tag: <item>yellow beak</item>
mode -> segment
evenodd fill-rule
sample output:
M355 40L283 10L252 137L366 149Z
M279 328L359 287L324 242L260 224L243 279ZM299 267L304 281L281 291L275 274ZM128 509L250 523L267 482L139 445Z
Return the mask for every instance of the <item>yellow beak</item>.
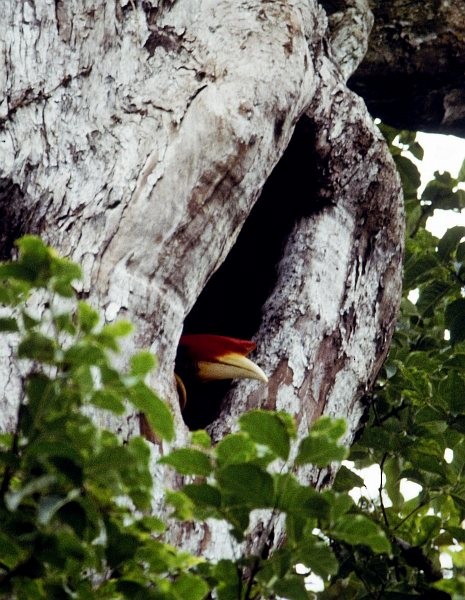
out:
M260 367L248 358L238 353L228 353L219 357L214 361L197 361L198 377L203 380L243 379L245 378L256 379L266 383L268 382L268 378Z
M187 402L186 381L193 380L204 382L216 380L241 379L255 379L267 383L268 378L259 366L245 356L255 349L255 343L250 341L211 334L188 334L182 336L179 343L177 368L175 372L181 408L184 409Z

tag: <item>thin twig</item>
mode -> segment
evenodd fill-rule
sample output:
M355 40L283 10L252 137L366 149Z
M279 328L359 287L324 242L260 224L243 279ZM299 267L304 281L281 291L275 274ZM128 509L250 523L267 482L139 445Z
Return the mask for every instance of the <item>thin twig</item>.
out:
M251 596L252 588L255 579L255 575L256 575L259 569L260 561L258 557L256 557L250 569L250 573L247 581L247 585L245 593L244 600L252 600Z
M386 527L388 528L390 527L389 522L385 508L382 495L383 487L383 480L384 466L385 462L388 457L388 453L384 453L380 465L380 482L378 490L379 492L379 497L381 509Z
M418 511L423 508L429 503L425 501L424 501L410 511L392 530L392 532L394 532L401 527L401 525Z

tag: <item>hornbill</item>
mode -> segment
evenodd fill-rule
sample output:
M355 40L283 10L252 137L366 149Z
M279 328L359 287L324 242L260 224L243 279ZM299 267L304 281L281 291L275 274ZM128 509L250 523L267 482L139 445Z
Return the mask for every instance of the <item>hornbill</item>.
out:
M256 379L266 383L268 379L260 367L250 360L247 355L254 350L256 346L254 342L224 336L209 334L187 334L182 336L179 343L175 369L175 374L183 419L190 429L202 428L209 424L218 414L223 396L228 386L227 380L236 379Z
M227 388L221 386L224 380L237 379L256 379L266 383L268 378L259 366L246 357L256 346L254 342L224 336L209 334L186 334L180 338L175 366L175 374L181 410L184 421L191 430L205 427L216 417L219 411L222 397ZM147 425L145 418L141 418L141 433L146 437L153 440L153 434L146 429ZM209 381L211 385L203 385Z

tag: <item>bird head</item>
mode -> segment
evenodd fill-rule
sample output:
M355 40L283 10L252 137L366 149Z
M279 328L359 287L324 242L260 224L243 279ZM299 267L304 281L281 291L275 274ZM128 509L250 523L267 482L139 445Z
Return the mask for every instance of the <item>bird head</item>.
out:
M180 398L181 409L187 404L187 395L184 377L192 378L204 382L217 380L238 379L256 379L266 383L268 379L262 369L246 356L257 347L254 342L224 336L209 334L186 334L181 337L179 344L176 376Z

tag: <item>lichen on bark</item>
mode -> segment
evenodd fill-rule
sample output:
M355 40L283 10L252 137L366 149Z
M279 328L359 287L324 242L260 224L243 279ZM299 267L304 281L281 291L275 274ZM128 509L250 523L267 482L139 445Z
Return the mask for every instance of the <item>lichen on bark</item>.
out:
M364 105L345 85L355 52L350 35L336 37L330 50L326 15L318 3L306 0L232 3L228 0L157 2L23 2L4 0L0 8L0 178L7 179L22 196L3 215L23 223L82 265L86 276L81 291L111 321L122 315L134 321L138 332L125 351L127 355L136 347L150 347L159 357L159 369L152 383L172 404L178 423L178 445L184 442L188 433L180 416L173 376L176 347L185 320L210 278L226 259L270 175L288 145L297 123L309 126L301 164L308 184L301 203L289 219L290 226L255 336L258 343L257 358L270 377L268 390L247 384L231 392L211 430L216 439L233 428L236 415L255 406L286 409L296 416L302 434L317 415L328 412L349 417L349 439L358 423L361 396L372 383L387 350L399 297L403 229L399 182L387 149ZM213 554L231 547L231 541L219 525L208 524L201 531L172 531L181 544ZM5 350L2 386L10 413L11 399L18 391L9 354ZM135 433L135 418L118 425L126 436ZM288 198L273 204L286 214ZM166 449L154 446L154 457Z

